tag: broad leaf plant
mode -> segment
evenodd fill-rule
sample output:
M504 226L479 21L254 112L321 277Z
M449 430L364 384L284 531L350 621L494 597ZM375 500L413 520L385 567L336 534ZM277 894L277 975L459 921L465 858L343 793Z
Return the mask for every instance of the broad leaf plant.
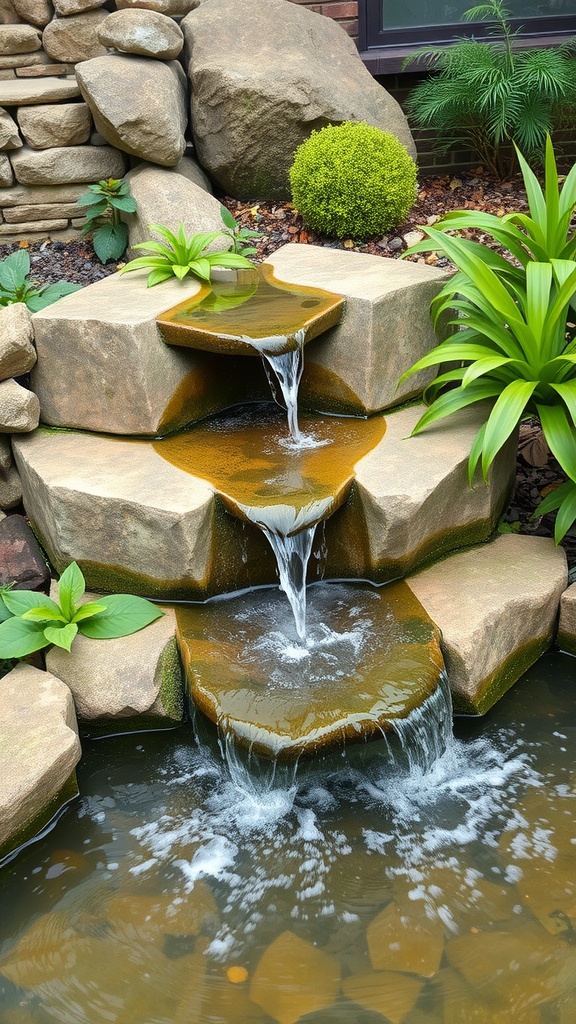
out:
M76 562L72 562L63 573L59 582L59 603L40 592L2 588L0 595L0 659L22 658L52 644L70 652L72 642L78 633L96 639L105 639L122 637L138 631L164 614L161 609L145 599L132 595L105 595L96 602L81 602L85 592L84 577Z
M211 269L214 265L229 268L253 267L253 265L245 256L231 250L213 252L208 249L217 237L224 235L224 231L202 232L186 238L183 224L180 224L177 235L162 225L150 224L149 228L159 234L166 242L152 240L135 244L133 248L148 251L150 254L131 261L119 270L120 274L144 268L151 268L147 281L147 286L152 287L165 281L174 276L181 280L190 274L206 282L210 282Z

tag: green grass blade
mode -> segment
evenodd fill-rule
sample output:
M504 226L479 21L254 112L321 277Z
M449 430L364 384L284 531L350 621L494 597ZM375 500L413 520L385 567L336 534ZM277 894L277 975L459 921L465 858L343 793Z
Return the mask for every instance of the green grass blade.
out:
M469 486L472 486L478 463L482 453L486 428L486 424L483 424L480 428L475 437L471 450L468 463L468 480Z
M490 374L490 371L511 363L511 359L507 357L493 355L488 357L476 360L467 370L462 379L462 387L465 388L478 378Z
M570 493L566 495L559 508L555 523L554 538L556 545L558 545L572 526L576 520L576 482L570 481L572 488Z
M576 426L576 380L573 379L567 382L559 383L550 383L551 388L558 393L564 403L575 426Z
M538 381L512 381L501 393L494 406L487 421L482 454L482 472L485 480L491 464L497 454L519 423L526 407L537 385Z
M153 270L149 275L147 279L147 288L153 287L167 280L173 276L171 265L171 267Z
M494 382L476 382L464 390L460 387L449 391L438 398L420 418L412 432L413 435L418 433L427 426L465 407L487 398L497 397L502 389L501 384Z
M568 476L576 481L576 436L570 424L563 406L554 406L537 404L537 409L545 437L552 453Z
M546 222L547 218L545 197L539 182L536 176L518 148L519 147L515 147L518 161L521 169L528 201L531 217L540 230L541 235L540 242L544 247L546 243Z

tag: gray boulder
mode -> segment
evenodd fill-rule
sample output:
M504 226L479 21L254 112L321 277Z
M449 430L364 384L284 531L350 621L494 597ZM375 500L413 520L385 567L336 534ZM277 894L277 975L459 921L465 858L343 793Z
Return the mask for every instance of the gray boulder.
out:
M185 39L191 90L192 128L199 161L226 193L241 199L289 198L288 172L295 149L316 129L350 120L364 121L394 134L414 157L416 152L408 124L397 102L373 78L361 62L354 43L335 21L283 0L211 0L190 13L181 23Z
M187 123L186 100L186 81L180 65L175 60L167 63L145 57L111 54L80 63L76 68L76 76L84 98L89 106L98 132L113 146L129 154L162 166L174 166L183 156L186 144L184 135Z
M99 28L99 38L102 45L124 52L161 59L175 59L180 53L184 43L183 34L174 20L158 12L138 9L113 12Z
M100 44L97 33L100 25L108 15L107 11L96 9L84 13L65 17L56 17L48 24L44 30L42 38L44 48L53 61L73 64L90 59L105 53L105 48Z

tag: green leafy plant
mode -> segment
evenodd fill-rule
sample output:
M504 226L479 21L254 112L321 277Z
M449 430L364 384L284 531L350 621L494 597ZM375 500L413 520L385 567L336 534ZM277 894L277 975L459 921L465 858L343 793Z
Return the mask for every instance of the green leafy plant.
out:
M262 238L263 233L242 227L227 208L221 204L220 211L223 223L225 227L222 233L231 238L232 244L230 252L247 256L257 254L257 249L249 243L251 239Z
M69 651L77 633L96 639L123 637L139 630L164 614L158 607L142 598L131 595L105 595L96 602L81 603L85 590L85 578L76 563L72 562L62 574L59 584L59 604L46 595L34 591L2 589L0 599L0 659L20 658L53 644Z
M443 216L433 228L423 228L431 238L418 243L403 255L429 250L442 251L459 269L431 304L434 321L452 309L458 316L450 322L460 329L406 372L403 379L420 369L454 360L461 364L440 374L423 393L430 406L416 426L414 432L462 407L483 399L496 399L493 409L473 444L469 465L470 480L480 459L485 477L494 456L523 417L539 415L548 445L569 478L567 484L547 496L534 512L538 516L559 508L554 538L559 543L576 516L576 399L576 342L571 322L576 301L576 233L570 227L576 200L576 167L572 168L560 189L552 142L547 137L543 189L522 154L518 152L529 204L529 214L513 214L500 218L477 211L459 211ZM449 231L477 228L508 249L513 261L493 251L488 245L450 236Z
M293 202L307 227L331 237L361 239L381 235L403 220L417 198L417 171L415 163L403 145L391 134L362 122L345 122L315 131L297 148L289 175Z
M92 240L95 251L102 264L111 259L119 259L125 251L128 240L128 226L120 220L120 213L131 213L137 210L136 200L130 191L129 183L123 179L108 178L88 187L88 191L78 198L77 204L85 209L86 220L82 230L84 234L92 233Z
M436 74L418 84L407 99L406 110L413 125L421 129L433 129L439 152L445 152L456 142L472 149L489 169L500 177L506 177L514 168L514 152L510 144L513 140L530 159L540 159L547 131L566 125L576 102L576 42L573 38L556 47L532 49L516 49L509 19L511 12L502 0L488 0L464 13L463 20L491 22L492 39L481 40L462 38L447 47L426 47L415 51L405 63L423 62Z
M199 233L187 239L185 235L183 224L180 224L177 236L162 225L149 224L150 229L157 232L166 240L167 244L154 240L136 244L133 248L147 250L152 254L134 259L119 270L121 274L143 268L151 268L147 281L147 286L152 287L174 276L181 280L189 274L209 283L212 265L230 268L253 267L252 263L241 254L226 250L217 252L208 252L209 245L224 232L220 231Z
M18 249L0 261L0 306L6 306L15 303L25 303L31 312L35 312L51 304L63 296L78 290L82 286L64 281L43 285L29 278L30 268L30 255L25 249Z

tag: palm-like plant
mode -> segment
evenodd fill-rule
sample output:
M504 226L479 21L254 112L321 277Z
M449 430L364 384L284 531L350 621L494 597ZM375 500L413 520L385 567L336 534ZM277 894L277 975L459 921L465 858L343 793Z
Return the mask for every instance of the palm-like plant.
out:
M512 14L502 0L489 0L464 12L463 18L470 21L487 20L493 23L493 34L499 37L486 40L460 39L448 47L427 47L414 52L406 63L422 61L437 74L416 86L407 102L407 114L417 128L434 130L440 152L446 152L453 143L462 143L473 149L484 164L499 176L504 177L512 171L514 156L509 144L514 140L529 157L540 158L546 133L562 125L576 101L576 41L569 40L557 47L526 50L515 49L513 31L508 20Z
M152 287L174 276L181 280L189 274L209 283L210 279L211 267L215 265L231 268L252 267L252 263L242 255L229 251L209 252L209 247L214 240L224 233L220 231L199 233L187 239L181 223L177 235L162 225L149 224L150 229L157 232L165 239L167 244L154 240L138 243L133 248L148 251L151 255L139 257L131 261L119 270L120 274L143 268L150 268L151 272L147 280L147 286Z

